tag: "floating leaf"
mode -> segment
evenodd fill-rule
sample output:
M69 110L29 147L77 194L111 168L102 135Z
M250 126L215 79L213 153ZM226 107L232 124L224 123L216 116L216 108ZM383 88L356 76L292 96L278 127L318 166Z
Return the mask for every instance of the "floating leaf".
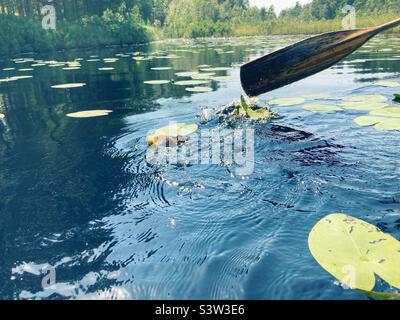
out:
M240 105L244 110L248 118L250 118L252 120L267 120L271 118L272 117L272 113L267 109L263 108L264 109L260 109L254 110L250 108L245 99L242 95L241 98L241 105ZM237 110L240 116L241 111L239 110Z
M34 71L34 69L32 68L25 68L21 69L18 69L18 71L23 72L27 72Z
M369 102L364 101L360 102L346 102L339 105L342 107L348 110L361 110L368 111L377 109L381 109L388 106L388 104L387 103L379 102Z
M51 86L51 88L56 89L65 89L80 88L86 86L86 84L84 83L70 83L68 84L63 84L55 85Z
M98 62L102 60L99 59L88 59L87 62Z
M375 125L375 129L379 131L400 131L400 118L386 118L386 119L380 122Z
M176 73L174 74L178 77L190 77L194 76L199 75L199 72L195 72L191 71L192 72L182 72Z
M375 275L379 276L393 287L400 288L400 242L389 234L385 234L375 226L353 217L348 216L344 214L333 214L326 217L316 224L310 233L308 241L310 250L313 256L323 268L331 274L342 283L354 289L359 289L367 291L372 291L375 286Z
M72 118L86 118L99 117L106 116L113 112L112 110L89 110L87 111L83 111L72 113L67 114L66 116Z
M355 102L385 102L389 99L388 98L382 95L378 94L372 94L370 95L364 95L354 96L349 98L348 101Z
M111 67L102 67L97 69L100 71L112 71L116 69L112 67Z
M1 113L0 114L0 120L3 120L5 117L5 115Z
M391 108L386 108L375 110L370 113L370 115L388 117L400 117L400 108L397 108L393 107Z
M196 74L191 76L192 79L195 80L211 80L212 78L215 74L216 73L199 73L201 74Z
M152 80L148 81L144 81L145 84L152 85L161 85L168 84L171 82L168 80Z
M399 82L383 81L377 81L379 82L375 82L374 85L385 87L389 87L392 88L396 87L400 87L400 83Z
M194 87L192 88L186 88L186 91L191 92L210 92L214 90L210 87Z
M65 70L79 70L82 68L78 67L65 67L61 69Z
M15 68L4 68L3 71L11 71L15 70Z
M382 117L370 116L362 116L355 119L354 118L354 122L360 126L372 126L380 122L385 120L387 118Z
M210 65L205 64L197 66L197 68L201 69L204 68L202 69L206 68L210 68L212 66Z
M175 85L182 86L195 86L204 85L209 83L209 81L205 80L189 80L185 81L178 81L174 83Z
M337 111L341 111L342 109L334 105L319 105L315 104L313 105L305 105L303 108L309 111L316 113L336 113Z
M304 98L285 98L281 99L278 99L272 100L269 102L270 104L282 107L300 105L298 104L302 104L306 101L305 100Z
M153 134L148 135L146 139L149 146L156 144L160 144L170 142L178 142L179 137L185 137L190 135L197 131L198 127L196 124L175 123L155 130Z
M151 68L151 70L156 71L165 71L173 69L170 67L153 67L155 68Z
M232 68L226 67L216 67L214 68L200 68L201 71L208 72L212 72L227 71L231 69Z

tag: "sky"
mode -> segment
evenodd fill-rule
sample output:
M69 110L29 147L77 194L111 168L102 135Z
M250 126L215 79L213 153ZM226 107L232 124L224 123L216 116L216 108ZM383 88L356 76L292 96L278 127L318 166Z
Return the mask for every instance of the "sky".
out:
M254 0L250 0L251 5L255 5L260 7L263 6L267 6L274 5L277 13L279 13L284 9L288 8L293 7L296 3L298 1L303 4L311 2L311 0Z

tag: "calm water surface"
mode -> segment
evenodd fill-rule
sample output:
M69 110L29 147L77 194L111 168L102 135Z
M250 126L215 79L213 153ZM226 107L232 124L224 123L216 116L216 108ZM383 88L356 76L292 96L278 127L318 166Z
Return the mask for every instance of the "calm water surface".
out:
M34 77L11 82L0 82L0 110L5 116L0 125L0 299L7 299L301 299L366 299L361 294L341 288L315 261L308 251L307 236L313 225L326 215L336 212L344 212L365 220L400 238L400 132L380 132L371 127L358 127L352 119L367 112L347 111L330 114L317 114L306 111L300 106L272 109L280 115L268 125L255 125L255 173L248 177L235 176L228 165L167 166L156 168L146 163L146 134L152 129L166 125L171 121L197 123L202 106L217 107L239 97L242 91L239 80L212 82L213 93L193 93L173 84L154 86L143 84L145 80L176 79L175 72L190 71L203 64L231 68L216 75L238 77L240 64L301 39L281 36L261 38L163 42L135 48L122 48L24 57L36 59L21 64L9 59L0 60L0 79L18 75L30 75ZM332 95L332 100L315 102L337 104L351 95L379 93L389 98L400 89L372 86L376 80L400 81L400 35L379 37L338 65L313 77L261 97L261 101L323 93ZM65 114L88 109L110 109L115 111L107 117L86 119L70 119ZM31 66L41 60L72 61L79 58L82 68L64 71L63 67ZM57 285L49 289L42 289L43 268L49 265L55 267ZM67 90L51 89L52 84L86 82L86 87ZM137 50L154 58L138 62L133 59ZM118 57L115 63L88 60ZM155 71L150 68L167 66L172 70ZM378 289L387 290L385 283L379 282ZM113 67L108 71L98 71L103 67Z

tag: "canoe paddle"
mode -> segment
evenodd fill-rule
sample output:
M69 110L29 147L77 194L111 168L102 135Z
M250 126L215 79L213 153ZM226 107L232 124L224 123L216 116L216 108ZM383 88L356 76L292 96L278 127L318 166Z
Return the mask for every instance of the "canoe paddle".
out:
M382 32L400 25L400 18L396 20L375 28L360 29L332 32L316 36L305 40L250 62L241 67L241 80L242 86L247 95L251 97L259 95L290 84L315 74L328 68L334 65L347 56L354 52L372 38Z

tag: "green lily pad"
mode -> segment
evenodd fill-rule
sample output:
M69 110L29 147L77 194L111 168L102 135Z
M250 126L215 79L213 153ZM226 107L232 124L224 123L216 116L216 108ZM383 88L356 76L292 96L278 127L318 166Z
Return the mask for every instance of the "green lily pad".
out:
M182 86L197 86L204 85L209 83L209 81L205 80L189 80L185 81L178 81L174 83L175 85Z
M210 87L194 87L192 88L186 88L186 91L191 92L210 92L214 90Z
M371 111L372 110L381 109L388 106L389 104L381 102L372 102L362 101L360 102L345 102L339 105L344 109L351 110Z
M214 68L200 68L201 71L206 72L212 72L227 71L232 69L228 67L216 67Z
M379 82L375 82L374 85L385 87L395 88L396 87L400 87L400 83L399 82L385 81L377 81Z
M252 120L267 120L271 118L272 117L272 113L267 109L266 108L253 110L250 107L243 96L241 96L241 100L240 105L238 111L237 109L239 116L241 112L240 107L243 108L248 118Z
M168 141L177 142L178 137L185 137L190 135L194 133L198 130L198 126L195 124L175 123L155 130L153 134L148 135L146 139L149 146L160 143L166 142Z
M312 105L305 105L303 108L306 110L316 113L336 113L337 111L341 111L342 109L334 105L321 105L313 104L315 105L310 104Z
M372 116L362 116L355 119L354 118L354 122L360 126L364 126L362 127L368 126L372 126L380 122L385 120L387 118L382 117Z
M400 117L400 108L393 107L391 108L386 108L375 110L370 113L370 115L376 116L391 117Z
M170 67L153 67L155 68L151 68L151 70L156 71L165 71L173 69Z
M97 69L100 71L112 71L116 69L112 67L111 67L102 67Z
M386 118L386 119L378 123L374 126L376 130L381 131L400 131L400 118Z
M56 89L65 89L80 88L86 86L86 84L84 83L70 83L68 84L63 84L55 85L51 86L51 88Z
M171 82L168 80L152 80L148 81L144 81L145 84L152 85L163 85L168 84Z
M354 96L349 98L348 101L355 102L369 102L367 103L374 102L385 102L389 99L388 98L382 95L378 94L373 94L369 95L364 95Z
M72 113L67 114L66 116L72 118L86 118L99 117L106 116L113 112L112 110L89 110L87 111L83 111Z
M190 77L194 76L199 75L199 72L195 72L191 71L192 72L179 72L174 74L178 77Z
M278 106L281 107L293 106L302 104L306 101L305 100L304 98L284 98L280 99L275 99L270 101L269 103L272 105Z
M190 77L194 80L211 80L212 78L215 74L216 73L201 73L193 75Z
M309 248L313 256L322 267L342 283L353 289L358 289L366 291L372 291L375 286L375 274L380 277L393 287L400 288L400 242L389 234L385 234L375 226L353 217L343 214L333 214L326 217L317 223L310 233L308 241Z

